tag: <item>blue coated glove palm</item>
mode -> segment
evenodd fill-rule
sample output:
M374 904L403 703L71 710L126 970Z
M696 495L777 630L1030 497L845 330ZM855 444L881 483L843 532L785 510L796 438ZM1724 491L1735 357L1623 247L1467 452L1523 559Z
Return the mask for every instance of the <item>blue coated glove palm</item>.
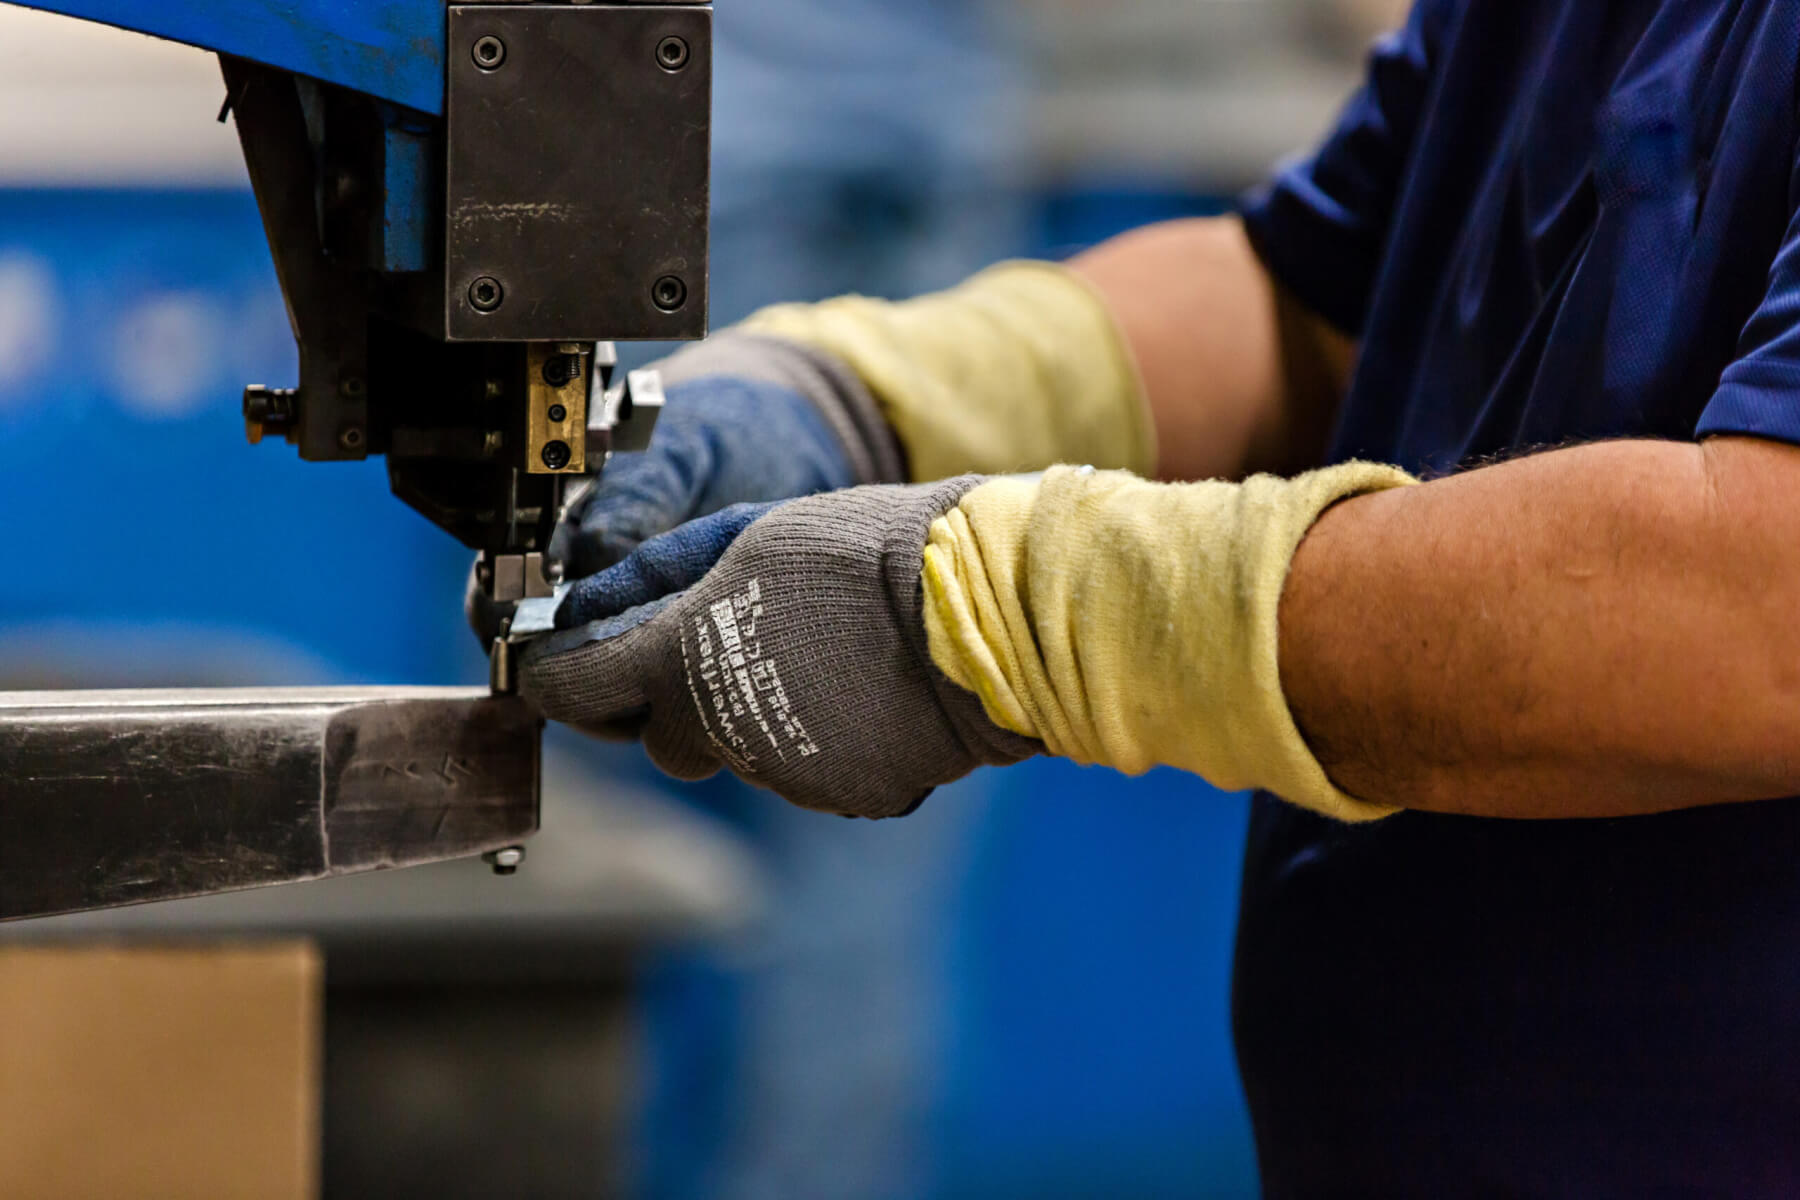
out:
M1042 748L991 723L977 698L944 677L930 661L922 614L921 559L929 525L978 481L966 478L916 487L860 487L778 504L735 506L646 542L619 564L574 585L557 613L558 632L533 642L523 654L519 690L547 716L603 736L641 737L654 763L678 778L701 779L722 766L805 807L861 817L901 816L933 789L981 765L1013 762Z
M729 331L680 352L658 365L667 401L646 451L615 455L570 503L552 537L548 555L567 581L581 580L618 562L649 539L736 504L780 501L864 484L901 482L906 475L899 445L868 390L850 368L829 354L784 339ZM500 612L472 573L464 602L468 621L486 647L500 627Z
M581 579L620 561L648 539L736 504L778 501L864 484L901 481L904 475L897 444L866 389L847 368L825 353L781 339L729 332L676 355L660 365L667 401L647 450L612 457L594 487L570 506L551 546L551 559L562 562L566 579Z

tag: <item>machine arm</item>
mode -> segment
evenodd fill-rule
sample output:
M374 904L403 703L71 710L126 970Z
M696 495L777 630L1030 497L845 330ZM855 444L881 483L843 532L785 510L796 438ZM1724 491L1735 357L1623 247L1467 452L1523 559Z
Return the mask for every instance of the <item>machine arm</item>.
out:
M482 556L478 579L502 620L524 604L509 638L543 625L557 570L544 558L568 486L598 472L610 450L640 439L661 388L637 372L637 396L610 379L614 339L688 340L705 334L712 9L697 2L573 3L417 0L30 0L30 6L198 45L217 52L300 355L293 386L246 388L243 413L251 441L280 437L315 462L385 456L394 493ZM461 856L522 837L536 827L538 723L509 696L393 695L220 697L189 695L0 698L0 919L191 894ZM496 643L496 690L505 692L508 639Z

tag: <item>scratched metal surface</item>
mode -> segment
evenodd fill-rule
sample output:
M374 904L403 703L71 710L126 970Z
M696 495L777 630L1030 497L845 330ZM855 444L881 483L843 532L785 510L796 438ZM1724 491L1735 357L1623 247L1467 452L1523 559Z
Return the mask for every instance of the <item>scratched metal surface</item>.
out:
M112 25L241 57L334 83L434 115L442 114L444 103L445 0L75 0L24 0L21 5Z
M702 337L707 328L713 11L706 4L661 4L566 6L459 4L449 7L449 41L460 49L489 34L507 47L503 66L483 71L466 51L451 55L447 71L449 137L445 152L446 272L452 282L492 276L504 283L505 301L496 311L476 311L463 284L446 288L445 332L453 341L674 340ZM686 296L670 308L659 307L653 296L659 278L681 279ZM686 45L684 66L668 70L658 58L660 44L676 38Z
M522 702L473 689L326 689L172 692L0 693L0 920L191 896L464 857L516 843L538 828L540 723Z

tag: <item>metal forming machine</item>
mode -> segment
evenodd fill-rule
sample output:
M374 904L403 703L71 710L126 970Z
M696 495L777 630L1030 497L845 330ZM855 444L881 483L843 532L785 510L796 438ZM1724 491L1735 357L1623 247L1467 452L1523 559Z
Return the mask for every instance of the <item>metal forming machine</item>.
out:
M477 553L477 585L496 622L492 689L294 689L248 692L0 693L0 920L258 886L484 853L503 871L518 865L521 840L537 828L540 723L510 691L510 647L547 624L559 578L546 552L560 510L612 451L643 442L662 396L653 372L614 380L613 340L698 338L705 333L712 26L709 4L406 0L34 0L28 5L200 46L218 53L225 78L221 120L234 118L300 354L293 387L248 386L242 407L250 442L280 438L314 462L385 456L393 493Z

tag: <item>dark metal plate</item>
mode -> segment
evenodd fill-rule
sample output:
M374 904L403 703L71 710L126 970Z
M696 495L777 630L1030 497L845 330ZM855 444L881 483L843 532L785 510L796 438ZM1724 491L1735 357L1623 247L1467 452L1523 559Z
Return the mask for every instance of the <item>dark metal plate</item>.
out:
M391 688L0 693L0 920L197 895L469 856L516 844L538 828L540 722L521 701L469 689Z
M446 179L446 333L451 340L563 341L697 338L705 334L711 82L711 10L705 5L456 5L449 7Z

